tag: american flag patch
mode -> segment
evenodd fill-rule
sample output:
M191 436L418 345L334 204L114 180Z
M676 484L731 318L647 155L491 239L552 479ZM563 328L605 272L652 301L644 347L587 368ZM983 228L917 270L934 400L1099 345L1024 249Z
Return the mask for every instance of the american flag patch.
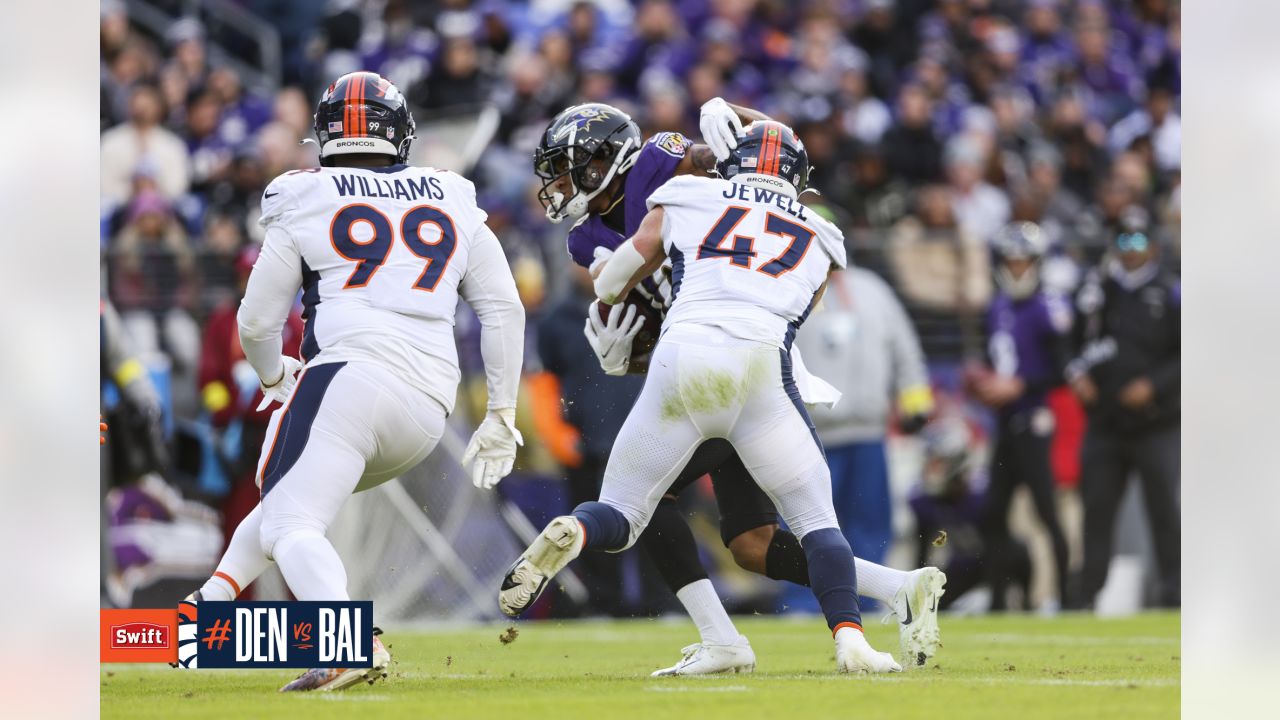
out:
M340 121L332 121L328 123L328 132L343 132L343 123Z
M758 158L754 156L750 156L742 159L741 167L746 168L752 168L756 167L758 162Z

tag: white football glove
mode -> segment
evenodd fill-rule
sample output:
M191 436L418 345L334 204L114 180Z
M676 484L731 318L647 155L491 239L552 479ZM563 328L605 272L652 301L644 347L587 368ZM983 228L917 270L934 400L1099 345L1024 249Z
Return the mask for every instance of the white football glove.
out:
M260 381L260 388L264 397L256 411L261 411L268 407L273 401L283 404L287 402L296 384L298 371L303 368L304 364L296 358L281 355L282 371L280 378L270 385Z
M699 125L702 139L712 151L718 162L727 159L731 150L738 146L738 137L744 129L737 114L721 97L716 97L701 105Z
M523 444L522 434L515 427L515 408L490 409L469 442L460 463L465 468L471 463L471 474L473 483L477 488L490 489L512 471L518 447Z
M588 317L583 332L607 375L620 376L627 374L634 339L643 326L644 318L639 315L634 305L626 305L626 312L611 311L607 322L600 317L599 308L596 302L592 302L588 309Z

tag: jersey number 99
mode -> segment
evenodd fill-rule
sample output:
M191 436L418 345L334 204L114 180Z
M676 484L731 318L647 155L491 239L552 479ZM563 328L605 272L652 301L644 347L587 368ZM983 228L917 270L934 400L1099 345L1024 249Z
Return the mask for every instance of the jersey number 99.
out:
M331 225L331 242L336 252L344 258L357 264L343 287L349 289L365 287L388 258L396 238L392 223L385 214L368 204L351 204L336 212ZM438 208L422 205L408 210L400 221L400 237L408 250L416 256L426 261L423 271L414 284L414 289L432 292L440 282L457 245L456 229L450 217ZM423 225L435 225L440 231L440 237L434 242L423 241L422 234ZM373 233L362 241L354 238L353 229L360 224L367 224Z

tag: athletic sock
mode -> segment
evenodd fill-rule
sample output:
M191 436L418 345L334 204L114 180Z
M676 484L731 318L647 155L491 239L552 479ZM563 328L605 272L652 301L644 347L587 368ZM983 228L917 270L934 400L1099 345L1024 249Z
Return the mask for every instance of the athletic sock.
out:
M572 514L582 525L585 532L585 541L582 550L620 550L626 547L630 536L630 525L620 511L606 504L596 501L589 501L581 504L575 508Z
M317 530L302 530L289 533L275 542L273 554L290 590L298 600L311 601L348 601L347 576L339 555L324 535Z
M841 625L847 622L862 627L857 594L857 579L853 555L848 543L838 528L824 528L809 532L801 541L807 556L811 586L830 628L834 631Z
M790 531L779 528L775 533L766 552L765 565L766 576L772 579L787 581L803 586L810 586L808 564L804 549L798 539Z
M703 579L690 583L680 589L675 593L698 628L703 643L718 645L730 645L736 642L739 635L709 579Z
M709 578L699 558L697 544L687 522L677 507L673 498L666 497L658 503L649 523L639 538L639 542L663 578L668 588L675 593L689 584Z
M859 594L884 603L886 607L891 607L896 594L908 578L908 572L887 567L863 560L855 557L856 577Z
M202 599L212 601L232 601L266 570L270 562L262 551L260 536L262 517L262 508L260 503L243 519L234 532L230 542L214 573L200 589Z

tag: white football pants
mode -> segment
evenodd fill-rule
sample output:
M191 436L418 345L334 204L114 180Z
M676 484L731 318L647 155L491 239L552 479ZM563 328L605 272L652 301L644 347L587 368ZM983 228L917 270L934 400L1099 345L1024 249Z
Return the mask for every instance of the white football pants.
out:
M260 535L263 551L269 559L277 541L290 532L307 531L325 533L348 497L354 492L368 489L401 475L422 461L434 448L444 432L446 413L441 404L376 363L355 361L315 365L305 368L288 403L272 415L258 467L257 479L262 492L262 523Z
M833 505L829 471L822 450L795 385L789 356L777 346L735 338L714 327L682 323L666 330L651 359L645 385L615 441L604 475L600 501L619 510L630 523L629 548L646 526L659 500L683 469L700 443L713 437L729 440L758 485L768 494L798 539L819 528L839 528Z

